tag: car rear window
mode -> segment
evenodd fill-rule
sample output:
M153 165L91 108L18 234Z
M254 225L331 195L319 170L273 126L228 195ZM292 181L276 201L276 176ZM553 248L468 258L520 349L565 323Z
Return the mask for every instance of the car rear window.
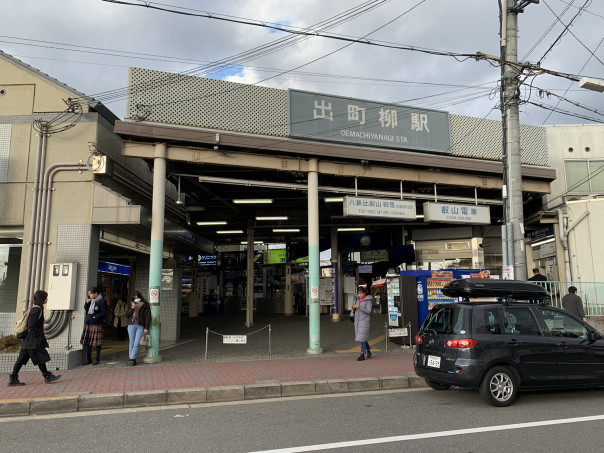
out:
M447 335L458 334L463 335L468 333L470 330L470 311L467 307L451 304L446 306L437 307L431 311L423 327L424 331L429 329L439 334L449 334Z

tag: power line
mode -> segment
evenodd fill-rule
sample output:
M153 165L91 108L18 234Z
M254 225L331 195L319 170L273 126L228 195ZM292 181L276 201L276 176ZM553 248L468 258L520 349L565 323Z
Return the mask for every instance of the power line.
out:
M585 63L582 67L580 71L583 71L591 59L592 57L591 54ZM564 97L573 84L571 82L567 88L563 95ZM552 110L544 120L542 124L543 125L549 118L553 112ZM595 50L597 51L604 41L604 36L601 41L598 44L598 45ZM559 106L560 101L561 100L559 100L555 107Z
M564 29L556 40L550 47L539 61L542 61L545 57L557 43L567 31L594 57L604 66L604 63L570 30L570 28L573 22L581 13L584 9L592 0L586 0L585 4L581 7L574 17L571 20L567 26L562 21L550 7L545 0L543 1L546 6L552 13L561 24L565 27Z

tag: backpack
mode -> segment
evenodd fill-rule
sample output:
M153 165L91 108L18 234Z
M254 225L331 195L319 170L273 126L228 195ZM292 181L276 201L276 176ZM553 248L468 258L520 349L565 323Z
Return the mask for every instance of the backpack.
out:
M17 321L15 326L14 333L17 338L22 340L27 336L28 332L28 319L31 311L33 307L32 307L23 314L23 318L19 321Z

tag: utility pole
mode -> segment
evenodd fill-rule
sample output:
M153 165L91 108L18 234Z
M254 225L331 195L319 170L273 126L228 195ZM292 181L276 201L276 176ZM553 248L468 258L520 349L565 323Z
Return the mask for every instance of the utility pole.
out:
M519 106L519 77L521 73L517 64L518 55L517 38L517 17L529 3L539 3L539 0L503 0L502 23L502 41L501 50L503 59L511 64L504 64L501 86L503 92L502 121L502 127L505 134L503 155L504 159L504 186L503 195L506 224L505 231L502 235L502 251L506 261L509 266L513 266L513 279L526 280L527 276L524 240L523 207L521 165Z

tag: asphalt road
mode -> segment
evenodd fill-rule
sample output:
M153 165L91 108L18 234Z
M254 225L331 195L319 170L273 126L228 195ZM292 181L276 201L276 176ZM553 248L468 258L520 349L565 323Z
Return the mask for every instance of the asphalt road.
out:
M213 453L322 451L333 452L484 452L488 451L533 452L601 451L602 432L604 428L604 390L590 390L521 394L516 403L509 408L496 408L486 405L474 390L450 390L441 393L427 388L367 393L333 395L188 406L179 406L39 416L0 420L1 450L14 453L35 451L68 453L73 452L209 452Z

